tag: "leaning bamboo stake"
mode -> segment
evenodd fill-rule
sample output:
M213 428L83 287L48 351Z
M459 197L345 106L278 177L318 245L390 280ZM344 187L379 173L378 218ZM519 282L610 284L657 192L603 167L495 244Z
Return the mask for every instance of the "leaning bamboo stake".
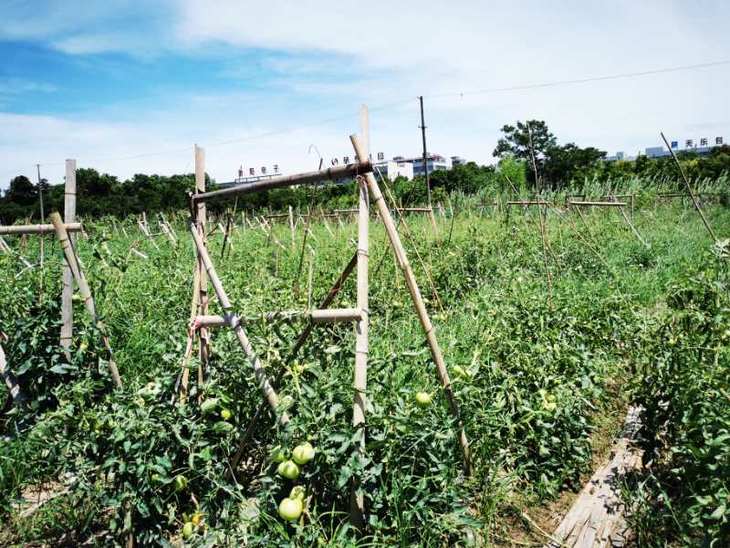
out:
M718 240L714 232L706 218L701 208L693 190L685 173L673 150L670 146L662 131L661 136L670 152L671 155L681 175L696 210L700 216L703 223L714 243Z
M5 253L12 256L16 256L25 266L24 270L33 268L33 266L21 253L14 250L8 245L2 237L0 237L0 248Z
M460 415L458 405L453 390L440 347L436 338L434 327L431 322L413 272L387 205L372 172L367 172L365 176L372 200L378 208L384 226L407 284L418 317L426 335L432 357L437 369L438 377L444 390L451 412L457 422L459 441L463 452L466 473L471 474L471 458L469 444ZM367 162L367 156L361 146L357 135L351 135L351 141L360 162Z
M148 226L146 222L146 216L144 224L141 220L138 220L138 225L141 231L152 244L154 248L159 250L159 246L158 246L149 230Z
M96 314L95 304L88 284L79 264L73 245L66 230L60 215L56 212L51 214L51 220L56 230L56 234L58 238L65 256L66 262L79 289L85 307L91 318L94 325L100 332L102 336L102 341L108 353L109 359L109 367L114 383L118 388L122 388L122 382L114 358L106 328Z
M357 252L350 260L323 300L319 304L319 309L324 309L328 308L340 291L357 264ZM292 359L299 351L313 330L314 326L314 322L310 320L308 324L297 338L289 354L289 359Z
M189 380L189 360L192 354L192 348L195 336L192 326L188 329L188 337L186 343L186 351L182 363L181 376L181 393L180 398L182 403L187 396ZM193 287L190 312L190 323L192 323L198 314L200 306L200 271L197 267L194 269L193 282Z
M633 233L642 244L648 249L650 246L643 238L634 225L631 221L629 216L626 213L623 207L620 207L619 210L623 217L625 221Z
M324 310L333 302L354 269L357 263L358 256L356 252L347 264L338 278L330 289L328 293L319 304L319 309ZM311 334L317 322L314 317L316 311L312 311L312 316L306 326L297 338L291 350L284 361L289 362L293 359ZM245 434L240 438L238 450L231 461L231 467L235 469L243 454L244 448L247 443L255 423L263 411L266 404L262 402L250 423ZM347 318L359 321L359 318ZM281 375L275 381L277 384ZM331 309L330 312L330 318L332 318Z
M139 257L145 260L147 260L149 257L147 255L133 247L131 249L130 247L130 252Z
M252 365L257 381L265 397L275 414L277 413L279 399L267 376L265 368L254 351L243 327L237 315L233 312L231 303L216 272L206 248L195 224L191 224L190 230L198 252L201 262L218 298L219 303L229 326L234 332L241 346ZM279 421L283 426L289 422L289 416L283 411L279 417Z

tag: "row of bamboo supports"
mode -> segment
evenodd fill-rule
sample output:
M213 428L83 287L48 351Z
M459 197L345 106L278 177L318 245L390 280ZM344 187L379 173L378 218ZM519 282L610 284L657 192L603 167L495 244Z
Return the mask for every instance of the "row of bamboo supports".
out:
M74 281L78 287L81 298L94 326L99 330L103 344L108 354L108 367L115 386L121 387L122 383L105 326L97 316L95 303L88 283L75 250L75 233L83 232L83 225L75 221L76 209L76 160L68 159L65 164L66 172L64 199L64 220L59 213L55 212L50 215L51 224L22 225L4 226L0 227L0 235L41 235L55 233L64 255L62 278L62 299L60 344L69 360L71 359L70 350L73 334L73 301ZM7 369L5 356L2 352L2 376L7 380L13 378Z

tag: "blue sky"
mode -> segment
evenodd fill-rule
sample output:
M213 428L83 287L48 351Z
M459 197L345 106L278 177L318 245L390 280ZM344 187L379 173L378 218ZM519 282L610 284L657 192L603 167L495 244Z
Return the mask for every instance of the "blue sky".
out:
M239 166L280 165L285 172L313 168L319 160L309 149L313 143L325 158L350 154L348 134L358 130L358 108L363 102L371 106L371 149L391 155L419 153L417 94L425 95L430 150L489 163L502 124L530 117L545 119L561 141L631 152L657 144L660 130L678 139L723 136L730 141L730 65L574 85L504 92L468 93L480 90L730 60L730 5L724 1L682 2L543 2L535 0L512 3L464 0L446 5L431 0L391 2L373 0L365 4L346 0L303 3L275 0L250 6L238 1L157 0L153 1L112 0L105 2L0 0L0 188L16 173L33 174L36 162L53 182L61 177L65 157L125 178L136 172L172 173L191 170L193 143L206 147L208 171L220 181L231 178Z

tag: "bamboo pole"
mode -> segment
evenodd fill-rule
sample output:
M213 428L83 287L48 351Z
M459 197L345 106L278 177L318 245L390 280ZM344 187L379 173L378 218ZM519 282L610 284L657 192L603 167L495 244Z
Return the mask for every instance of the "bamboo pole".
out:
M354 269L357 263L357 254L354 254L323 300L319 304L319 308L324 309L331 304ZM307 339L311 333L315 324L311 321L303 330L295 342L289 355L290 359L294 357Z
M357 264L357 253L355 253L346 266L327 294L319 304L319 309L324 309L332 303L340 291ZM250 423L245 433L240 439L238 448L236 453L231 461L231 467L235 468L243 455L243 451L256 421L263 411L266 404L262 402ZM297 338L291 350L284 361L289 362L293 359L311 334L316 323L310 318L309 322ZM276 382L281 378L279 377Z
M200 293L200 271L197 267L197 263L194 269L193 282L193 286L189 319L190 326L188 330L188 336L186 342L186 349L181 366L181 402L187 397L189 379L189 369L188 365L192 352L193 345L196 333L193 324L199 312L200 302L199 303Z
M12 256L16 256L24 265L26 269L33 269L33 266L21 253L14 250L6 243L4 239L0 235L0 249L2 249L4 253L8 254Z
M56 230L56 234L58 238L65 256L66 262L72 274L72 280L75 280L82 298L85 307L91 318L94 325L100 332L102 337L102 341L108 353L109 359L109 367L111 375L115 384L118 388L122 388L122 382L114 358L106 328L102 321L98 317L96 313L95 304L87 281L80 266L72 243L61 218L60 214L53 212L50 218Z
M163 221L161 221L157 224L159 224L161 230L167 237L173 245L177 245L177 240L168 227Z
M683 169L674 152L663 133L660 134L670 152L671 155L681 175L696 210L700 216L703 223L714 243L718 240L714 232L702 211L696 196Z
M276 177L263 181L243 184L219 190L197 194L192 197L194 203L199 203L212 198L252 193L298 185L313 184L325 180L336 180L353 177L371 171L372 167L369 159L357 163L331 167L323 170Z
M552 275L549 267L548 256L548 247L545 223L544 214L544 208L541 206L538 211L539 213L539 225L542 243L543 251L544 269L545 267L548 291L548 306L552 309Z
M67 361L71 359L70 349L72 341L73 331L73 274L68 264L64 264L62 274L62 301L61 305L62 321L60 340L60 344L64 351ZM76 209L76 161L73 159L67 159L65 163L64 217L63 223L72 223L75 221ZM72 246L75 240L74 235L70 236L69 244Z
M258 384L276 416L279 399L267 376L265 368L254 351L238 316L233 312L231 303L218 276L202 239L194 223L191 223L190 230L206 273L214 289L228 325L234 332L241 346L252 365ZM289 422L289 418L285 411L279 417L279 421L283 426Z
M367 404L367 372L369 349L369 305L368 301L369 267L369 200L367 184L362 177L358 175L358 213L357 219L358 233L356 291L357 307L362 313L361 319L356 324L355 358L354 377L353 427L360 430L358 452L364 457L366 444L365 416ZM365 501L360 478L355 478L352 487L351 523L361 529L365 522ZM366 105L362 105L361 116L361 148L367 159L370 155L369 113Z
M623 207L619 208L619 209L625 221L639 241L648 249L650 246L643 238L629 218L626 213Z
M55 232L55 230L52 224L38 224L34 225L14 225L0 226L0 235L14 235L37 234L51 234ZM80 232L82 229L82 224L78 222L64 224L65 225L67 232Z
M471 458L469 444L460 415L458 405L453 390L440 347L436 338L434 327L431 322L411 267L389 210L373 174L369 171L365 176L372 200L376 205L397 259L398 264L404 275L417 315L426 335L431 354L437 370L439 380L444 390L451 412L456 420L458 427L458 437L463 453L466 473L471 474ZM358 158L363 161L367 158L356 135L352 135L350 138Z
M356 429L361 427L358 451L363 455L365 451L365 412L367 404L367 370L369 347L368 335L369 331L368 279L369 245L369 208L367 183L362 177L358 177L358 237L357 260L357 307L362 315L356 326L354 382L353 425ZM364 523L365 508L364 497L360 482L356 480L353 485L351 516L351 520L356 527L362 527Z
M269 322L279 320L290 320L296 318L306 318L316 324L321 323L335 323L355 321L360 321L363 316L359 308L339 308L337 309L315 309L300 311L281 311L265 313L258 316L253 316L239 317L239 320L242 325L247 325L262 321ZM194 317L192 321L195 329L202 327L224 327L228 325L226 318L220 315L200 315Z
M535 205L544 206L550 206L550 204L543 200L513 200L505 202L507 206L531 206Z
M568 206L596 207L623 207L628 204L624 202L617 202L595 201L575 201L569 200L567 203Z
M208 313L208 277L199 250L197 263L199 288L198 307L198 312L203 315ZM195 195L198 196L205 193L206 189L205 170L205 151L196 144L194 148L195 176ZM199 357L198 376L199 388L202 388L204 373L209 358L209 336L206 328L199 330ZM206 202L202 201L194 204L196 228L205 249L206 243L207 211Z
M133 247L129 249L133 254L145 260L149 259L148 258L148 256L142 252Z

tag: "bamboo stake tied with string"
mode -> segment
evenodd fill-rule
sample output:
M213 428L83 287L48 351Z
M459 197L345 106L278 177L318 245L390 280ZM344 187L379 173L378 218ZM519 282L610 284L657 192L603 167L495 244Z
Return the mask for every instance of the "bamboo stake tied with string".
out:
M72 279L75 280L82 298L85 307L95 327L100 331L103 344L107 350L110 373L117 388L122 388L122 381L115 362L106 327L97 315L95 304L87 281L79 264L74 247L67 232L60 215L56 212L51 214L51 220L56 230L56 234L61 245L68 267L72 274Z
M404 275L417 315L426 335L431 354L437 370L439 380L445 393L451 412L457 423L459 441L463 454L466 474L471 474L471 453L456 399L450 380L439 344L436 338L434 327L431 322L413 272L387 205L372 172L367 172L365 178L372 200L377 207L388 236L395 253L398 264ZM356 134L350 137L358 159L362 162L367 161L367 153L362 147Z

